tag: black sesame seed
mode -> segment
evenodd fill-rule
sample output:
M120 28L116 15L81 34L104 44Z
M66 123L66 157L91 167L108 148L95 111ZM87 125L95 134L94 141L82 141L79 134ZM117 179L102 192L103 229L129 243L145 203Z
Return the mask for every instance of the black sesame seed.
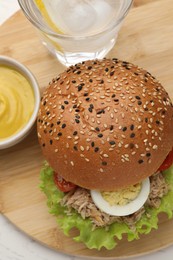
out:
M84 93L85 98L87 95L88 97L88 93Z
M66 126L66 124L62 124L62 125L63 130Z
M104 70L107 72L110 70L107 68Z
M133 131L134 129L134 125L133 124L130 126L130 130Z
M79 115L75 115L76 118L79 119L80 119L80 116Z
M58 136L62 136L62 133L60 132L59 131Z
M94 110L90 107L89 106L88 110L91 114L93 111Z
M142 99L138 96L136 96L134 97L138 100Z
M148 110L147 106L146 108L144 108L145 111L149 111Z
M45 147L45 143L43 143L42 146Z
M78 87L78 91L81 91L83 87L84 86L80 85Z
M104 166L108 165L107 164L107 162L103 161L102 164Z
M144 162L141 158L139 161L138 159L138 163L141 164Z
M112 98L115 98L116 95L114 94L113 93Z
M93 110L94 106L93 103L92 105L91 103L90 106Z
M76 131L74 131L73 134L75 136L79 133Z
M148 123L148 118L145 118L145 122Z
M52 122L50 126L52 128L54 125Z
M92 83L94 81L91 79L89 79L89 82Z
M53 143L53 140L50 140L50 145L54 144Z
M57 125L60 125L61 122L59 121L57 121Z
M75 120L75 121L78 125L80 122L80 120L76 119Z
M73 147L76 152L78 150L77 146L75 146Z
M110 141L110 143L109 141L110 145L115 145L116 144L115 141Z
M77 71L78 76L80 73L81 75L81 71Z
M48 111L45 113L48 115L51 113Z
M74 84L77 82L74 80L71 82Z
M106 112L102 109L103 110L99 110L97 113L97 115L104 113Z
M92 66L90 66L89 65L88 70L91 70L92 68Z
M86 97L86 101L89 101L90 100L89 96L87 99Z
M146 153L146 156L149 157L151 156L151 153Z
M122 130L124 133L127 129L127 127L123 127Z
M93 142L91 142L91 146L94 147L95 145L95 143Z
M65 109L64 105L61 105L61 109L65 110L63 109Z
M114 102L119 102L119 99L114 99Z
M80 112L80 110L78 109L76 109L75 112Z
M142 102L140 101L138 101L138 105L142 105Z
M97 152L99 151L99 147L95 147L94 151Z
M101 134L98 134L98 137L101 138L103 137L103 134L99 133Z
M73 106L74 109L78 107L77 106L76 104L74 105Z
M136 72L133 73L137 76L140 75Z
M114 126L112 124L110 127L111 132L113 130Z
M103 84L104 82L104 80L102 80L101 79L100 84Z
M70 103L68 101L64 101L64 105L65 103L66 105Z
M52 133L53 130L51 130L53 129L49 130L49 133Z
M96 131L100 132L100 128L98 127L95 128Z
M130 138L134 138L135 137L135 133L132 133L130 136Z
M43 105L45 106L46 105L46 101L44 101Z
M113 76L114 75L114 71L112 71L111 73L110 71L110 76Z
M160 123L160 121L158 120L156 120L156 124L159 125Z

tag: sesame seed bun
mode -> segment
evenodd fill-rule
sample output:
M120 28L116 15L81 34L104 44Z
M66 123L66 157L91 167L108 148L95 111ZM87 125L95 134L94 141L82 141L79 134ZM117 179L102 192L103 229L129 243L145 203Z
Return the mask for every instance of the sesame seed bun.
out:
M88 61L72 66L51 82L45 91L42 98L38 118L38 137L44 155L50 166L66 180L85 188L109 191L135 184L156 172L172 148L173 144L173 107L170 99L167 93L160 83L148 72L130 63L114 59L105 59L101 60Z

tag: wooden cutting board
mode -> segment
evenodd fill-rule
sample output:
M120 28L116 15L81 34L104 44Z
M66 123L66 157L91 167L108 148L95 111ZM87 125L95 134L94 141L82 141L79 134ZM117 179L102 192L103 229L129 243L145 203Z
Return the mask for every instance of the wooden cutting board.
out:
M65 237L56 224L55 218L48 213L45 197L40 191L38 187L39 183L39 172L44 159L41 153L36 136L36 127L32 132L24 141L12 148L0 151L0 210L8 219L28 235L46 245L65 253L79 256L114 259L145 254L165 247L169 245L173 244L173 220L168 221L166 217L161 217L159 230L151 232L151 234L146 236L142 236L140 240L128 243L125 239L112 251L102 250L99 252L95 250L88 250L81 243L76 243L69 237ZM162 0L148 1L136 0L133 8L130 12L124 23L115 47L108 56L115 57L133 62L147 69L159 79L165 87L173 100L173 0ZM37 78L42 91L51 79L59 74L64 68L56 59L52 57L40 43L36 31L26 19L20 11L0 27L0 54L12 57L27 65Z

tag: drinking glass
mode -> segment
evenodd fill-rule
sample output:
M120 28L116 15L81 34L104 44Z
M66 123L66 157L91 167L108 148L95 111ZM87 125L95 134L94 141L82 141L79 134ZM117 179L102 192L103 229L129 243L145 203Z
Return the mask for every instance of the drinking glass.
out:
M108 52L112 49L116 41L121 25L129 10L132 4L133 0L29 0L18 0L20 6L26 16L33 25L38 29L42 42L52 54L56 56L60 62L66 66L70 66L83 61L93 59L99 59L105 57Z

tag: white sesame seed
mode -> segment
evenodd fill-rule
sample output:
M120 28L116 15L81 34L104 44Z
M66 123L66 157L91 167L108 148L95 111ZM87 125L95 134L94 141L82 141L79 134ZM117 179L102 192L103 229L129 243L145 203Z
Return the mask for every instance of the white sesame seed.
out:
M84 151L85 150L83 146L80 146L81 151Z
M70 162L72 166L74 166L74 162L72 161Z
M158 147L159 146L155 145L153 147L154 150L158 149Z

